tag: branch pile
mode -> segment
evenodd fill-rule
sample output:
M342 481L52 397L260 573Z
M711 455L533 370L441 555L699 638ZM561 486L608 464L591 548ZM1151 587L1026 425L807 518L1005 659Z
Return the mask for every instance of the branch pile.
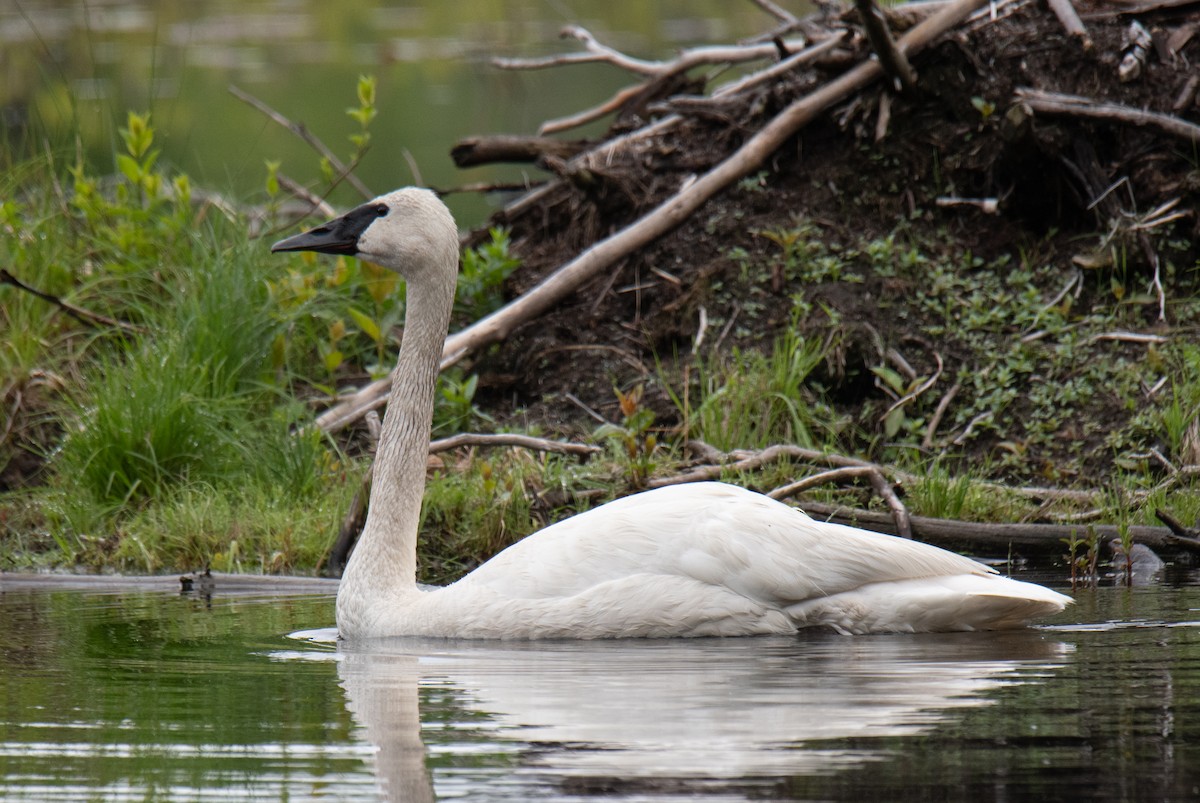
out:
M510 70L562 69L578 63L602 63L632 75L631 84L593 107L545 122L534 135L469 137L450 151L460 168L499 162L532 164L546 173L497 212L489 224L507 226L525 266L509 282L510 303L490 316L465 326L446 339L443 366L477 357L484 346L512 341L525 362L547 361L532 328L567 330L589 316L621 319L608 330L638 330L648 309L680 319L691 286L705 282L705 266L655 264L648 256L679 227L703 228L696 218L739 186L753 188L764 173L817 184L823 143L839 138L859 144L865 177L877 152L921 151L941 180L910 183L871 191L897 220L931 208L976 237L981 217L1026 221L1045 230L1060 226L1064 209L1090 231L1108 231L1102 251L1132 255L1155 295L1145 332L1112 333L1121 343L1160 344L1171 336L1160 232L1196 225L1195 204L1200 187L1164 162L1188 158L1200 144L1197 108L1200 23L1189 0L1078 4L1070 0L940 0L881 10L872 0L859 0L847 11L828 5L814 17L798 18L769 0L752 0L771 17L773 27L753 41L688 49L669 60L649 60L621 52L577 25L561 32L577 49L539 59L497 59L496 68ZM322 412L316 423L327 432L347 427L386 402L389 379L367 385ZM827 470L830 479L868 479L890 506L897 531L917 530L890 489L897 478L876 466L851 462ZM937 368L895 400L894 409L931 390L943 373L942 353L921 343ZM961 387L928 394L941 400L925 431L924 448L932 446L939 422ZM657 354L610 340L602 347L634 363L649 363ZM602 137L569 139L569 132L600 119L612 120ZM838 204L850 190L823 176L825 199ZM1083 280L1073 278L1048 307L1078 298ZM885 358L911 379L919 375L891 348ZM707 336L702 307L691 350ZM1190 468L1165 462L1172 477L1191 476ZM983 420L972 420L953 443L961 444ZM1027 330L1021 339L1032 343L1044 333ZM1094 267L1079 256L1075 273ZM1165 531L1145 536L1170 541Z
M967 51L988 26L1009 16L1046 14L1030 0L953 0L913 4L879 13L869 1L838 17L798 19L772 3L759 2L779 23L758 42L691 49L668 61L647 61L607 47L582 27L568 26L561 34L582 44L584 50L541 59L496 59L497 68L515 70L545 69L584 62L603 62L634 74L639 80L596 107L544 123L536 136L469 137L454 146L452 156L462 168L492 162L532 162L553 176L496 213L491 224L509 226L534 249L575 256L560 264L545 264L539 281L522 287L509 305L451 335L443 356L447 366L491 343L501 341L684 222L715 195L784 156L803 128L836 106L839 126L862 128L874 116L871 134L875 142L887 137L893 111L893 90L937 98L954 92L940 73L919 84L909 59L935 43ZM1045 132L1033 132L1034 116L1104 118L1119 126L1153 126L1189 147L1200 145L1200 128L1173 113L1194 107L1200 82L1187 69L1183 53L1198 25L1187 17L1183 23L1160 33L1162 54L1180 86L1173 111L1156 112L1135 104L1109 102L1028 87L1024 83L1053 83L1054 75L1013 74L995 75L996 85L1004 91L1005 134L1017 152L1046 150ZM1120 4L1092 14L1102 24L1108 60L1121 62L1112 72L1127 76L1126 17L1191 5L1175 0L1131 9ZM328 431L338 430L384 404L390 380L373 382L321 414L317 425ZM1115 185L1079 179L1080 203L1090 209L1101 203L1111 221L1130 230L1146 227L1146 217L1113 198ZM1056 0L1051 9L1063 23L1064 47L1083 53L1097 47L1069 0ZM615 118L604 139L567 141L549 137L611 114ZM1015 207L1020 198L938 197L938 206L969 205L994 213L1007 201ZM1063 158L1068 168L1084 176L1112 176L1087 153ZM1157 257L1142 234L1139 239L1154 270L1160 308L1165 307ZM756 65L746 75L717 84L730 65ZM1190 210L1149 221L1157 226L1191 214ZM906 31L895 41L887 24ZM1163 186L1162 194L1181 191L1179 187Z

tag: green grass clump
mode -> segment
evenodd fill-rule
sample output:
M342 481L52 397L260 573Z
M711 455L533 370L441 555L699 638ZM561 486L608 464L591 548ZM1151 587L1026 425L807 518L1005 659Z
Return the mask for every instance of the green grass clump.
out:
M239 489L198 484L174 488L121 524L117 544L107 563L122 570L150 573L211 567L214 571L268 573L311 572L326 556L331 539L350 501L354 486L346 482L332 482L323 486L320 493L305 496L305 505L297 506L296 498L280 488L259 482L249 482Z
M721 450L762 448L775 443L788 443L809 447L824 443L836 429L836 422L829 409L808 385L809 376L825 359L826 348L822 342L806 338L791 328L777 340L769 352L735 350L729 355L714 354L699 366L696 399L691 401L692 389L672 395L684 423L685 437L700 439Z
M544 489L559 487L563 482L565 463L559 455L534 456L523 452L499 452L489 457L469 458L465 465L432 476L427 485L422 513L421 537L418 543L418 572L422 582L439 584L455 580L495 553L549 522L565 516L567 512L547 510L538 497Z

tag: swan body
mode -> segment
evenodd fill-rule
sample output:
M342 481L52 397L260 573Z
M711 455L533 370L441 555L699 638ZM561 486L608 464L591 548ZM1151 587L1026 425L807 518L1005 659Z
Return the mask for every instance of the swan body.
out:
M453 298L458 262L457 228L446 206L430 191L407 188L382 196L320 227L276 243L272 251L308 250L357 256L399 272L408 282L404 337L380 440L367 522L344 572L337 599L338 630L344 640L398 635L473 638L593 638L722 636L793 633L804 627L829 627L848 634L1002 629L1025 626L1032 619L1061 611L1071 598L1040 586L1002 577L980 563L930 545L812 519L799 510L751 491L719 482L671 486L630 496L556 523L511 546L457 582L439 589L421 589L415 582L415 551L436 380Z

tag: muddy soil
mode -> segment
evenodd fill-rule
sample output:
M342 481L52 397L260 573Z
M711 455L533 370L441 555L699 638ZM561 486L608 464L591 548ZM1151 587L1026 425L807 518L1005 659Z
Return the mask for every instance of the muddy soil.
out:
M889 351L901 355L919 377L941 376L909 411L927 421L953 384L960 386L923 453L965 459L1007 478L1093 483L1123 458L1112 432L1130 426L1128 439L1151 449L1162 443L1132 423L1138 409L1154 399L1095 387L1069 400L1050 431L1027 428L1031 409L1023 392L990 413L986 425L971 431L993 355L1011 353L1015 342L1028 336L1036 366L1017 381L1068 387L1098 360L1145 366L1157 346L1123 341L1096 341L1078 349L1065 369L1025 320L972 332L969 320L938 320L927 303L932 279L920 265L900 265L910 249L956 265L983 288L1016 270L1031 272L1042 303L1063 311L1066 328L1097 326L1196 339L1197 205L1200 182L1195 146L1154 128L1104 120L1013 113L1015 88L1023 86L1077 95L1200 121L1196 100L1177 103L1200 62L1200 13L1188 6L1136 15L1082 13L1094 44L1089 51L1068 36L1046 6L1030 2L1007 8L1004 18L967 25L914 59L921 89L914 97L890 97L890 123L876 140L882 85L840 103L774 155L765 169L707 203L685 224L467 366L481 377L476 403L501 420L575 438L595 430L595 416L620 421L615 390L643 385L658 426L670 431L680 420L667 388L679 392L703 319L708 321L700 354L770 346L785 326L835 344L812 381L845 422L837 447L850 453L876 457L889 446L880 413L893 403L870 369L898 364ZM505 286L509 298L522 293L597 239L612 233L665 199L687 177L715 165L782 107L844 68L832 65L770 85L722 115L695 118L648 149L617 159L596 183L583 188L564 182L537 208L490 222L508 226L523 264ZM850 266L846 275L815 277L787 270L779 241L763 234L799 231ZM1117 75L1135 19L1152 34L1154 44L1139 78L1122 82ZM1161 204L1174 200L1183 217L1138 236L1135 223ZM1154 255L1162 260L1166 321L1150 287ZM997 200L997 215L974 205L939 206L943 197ZM867 258L863 246L890 238L897 255ZM614 130L639 124L627 116Z

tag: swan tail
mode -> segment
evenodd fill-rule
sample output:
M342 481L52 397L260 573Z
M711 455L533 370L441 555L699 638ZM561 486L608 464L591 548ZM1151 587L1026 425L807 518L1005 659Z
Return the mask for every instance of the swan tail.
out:
M875 583L827 597L805 601L789 607L787 611L798 627L826 626L845 634L901 632L936 632L1015 629L1027 626L1034 620L1057 613L1073 601L1070 597L1040 586L995 575L970 574Z

